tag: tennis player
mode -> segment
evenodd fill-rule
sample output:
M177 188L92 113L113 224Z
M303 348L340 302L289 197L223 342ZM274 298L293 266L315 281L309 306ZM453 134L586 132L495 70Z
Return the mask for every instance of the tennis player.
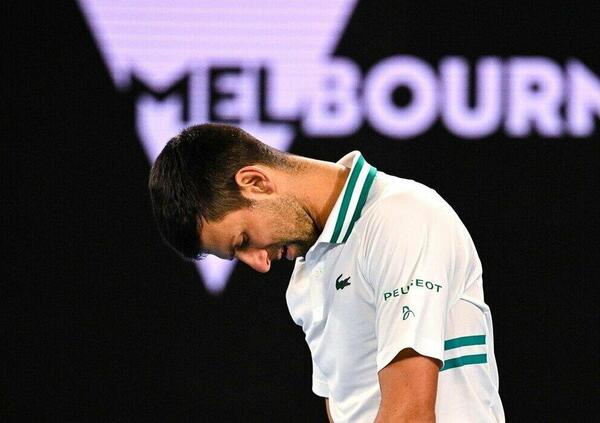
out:
M452 208L433 190L417 182L388 175L375 169L357 150L332 163L293 155L273 149L237 127L219 124L206 124L190 127L168 142L151 169L149 184L154 214L163 239L184 258L196 261L209 253L225 259L238 259L260 272L268 272L273 262L285 258L296 262L285 298L292 318L304 331L313 361L312 390L325 399L329 419L336 422L501 422L505 420L499 393L490 309L484 301L481 264L470 235Z

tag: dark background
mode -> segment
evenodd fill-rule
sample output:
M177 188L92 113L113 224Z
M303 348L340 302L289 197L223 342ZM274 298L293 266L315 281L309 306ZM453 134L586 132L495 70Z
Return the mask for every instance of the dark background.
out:
M312 394L310 356L301 331L289 318L284 296L292 264L278 264L265 276L238 265L222 297L208 295L193 265L182 262L162 244L152 219L146 185L149 165L133 126L135 97L116 90L77 4L41 2L10 15L10 36L5 39L9 68L3 83L8 96L2 154L6 173L3 220L5 261L0 291L2 351L1 410L23 421L323 421L323 401ZM387 140L366 126L350 139L295 139L291 152L334 161L355 148L380 170L428 184L446 198L469 228L483 262L486 299L493 312L501 394L508 422L587 420L598 413L598 297L594 288L597 277L597 211L599 122L594 135L584 139L507 138L502 132L481 140L461 141L439 125L413 140ZM436 66L441 57L454 54L474 60L481 56L539 55L554 58L561 66L574 56L599 75L598 8L571 2L552 8L508 4L475 6L466 1L434 6L363 1L358 5L336 51L367 69L382 58L395 54L413 54Z

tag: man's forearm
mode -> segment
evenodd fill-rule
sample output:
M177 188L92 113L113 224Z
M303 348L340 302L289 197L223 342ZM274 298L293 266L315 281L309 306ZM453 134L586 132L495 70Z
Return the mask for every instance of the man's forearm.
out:
M330 413L329 406L329 402L327 397L325 400L326 409L328 420L331 423L333 423L333 420Z

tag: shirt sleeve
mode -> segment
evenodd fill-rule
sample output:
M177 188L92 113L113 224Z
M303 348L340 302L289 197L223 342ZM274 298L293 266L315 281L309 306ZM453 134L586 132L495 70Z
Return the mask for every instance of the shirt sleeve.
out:
M443 366L444 343L447 313L453 295L459 287L460 281L452 280L457 266L457 250L462 248L461 243L463 225L448 204L431 189L423 194L402 194L382 200L368 218L364 240L363 272L374 293L376 316L375 328L377 340L377 371L382 370L402 349L411 348L422 355L438 359Z

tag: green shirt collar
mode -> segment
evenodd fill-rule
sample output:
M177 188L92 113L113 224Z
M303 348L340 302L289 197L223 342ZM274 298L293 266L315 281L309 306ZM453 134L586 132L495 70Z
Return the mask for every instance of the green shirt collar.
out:
M351 168L350 173L340 194L327 220L323 231L319 237L317 243L321 242L334 243L338 244L345 243L350 235L355 224L359 218L366 201L377 172L376 168L367 163L361 153L357 151L352 151L337 162L343 165Z

